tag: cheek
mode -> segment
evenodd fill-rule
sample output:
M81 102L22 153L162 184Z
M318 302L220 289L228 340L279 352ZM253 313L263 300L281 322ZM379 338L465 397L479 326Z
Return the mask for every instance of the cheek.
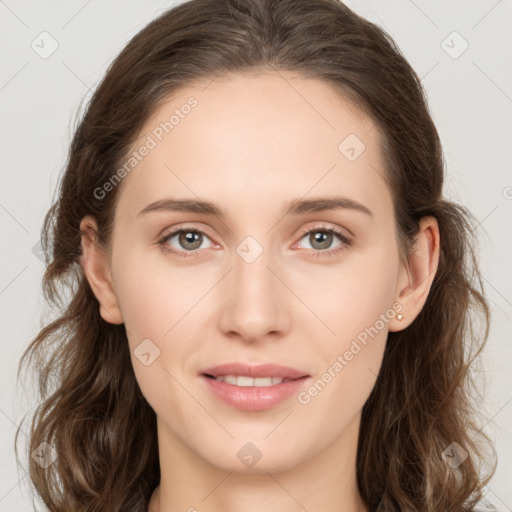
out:
M173 268L165 262L165 258L155 253L154 257L133 251L114 262L116 266L115 278L116 292L125 325L130 341L134 343L145 338L150 338L155 340L163 340L166 335L186 312L187 303L192 302L186 298L193 294L197 301L198 295L196 286L190 284L179 269Z
M387 247L383 244L365 253L355 253L342 265L337 268L324 268L316 272L315 279L308 278L301 287L298 282L295 290L307 299L308 304L330 331L325 330L326 346L341 349L366 329L377 323L378 330L386 334L389 320L383 325L380 320L383 313L393 318L394 312L392 306L396 299L398 272L398 253L393 251L393 247ZM327 343L330 338L333 343Z
M397 258L390 258L388 249L381 254L375 253L370 257L362 258L354 265L340 271L329 280L322 280L326 285L321 293L310 290L311 307L318 311L324 323L329 329L317 345L316 351L323 365L318 368L318 378L298 401L303 404L315 403L314 407L320 409L330 408L339 421L351 416L361 409L373 388L380 369L387 338L389 322L395 317L396 311L392 307L396 300L396 283L398 276Z
M379 307L378 300L372 304L367 304L363 314L359 312L345 322L339 321L337 325L341 334L331 343L323 343L318 355L323 362L310 386L304 389L297 397L298 402L303 410L305 424L309 423L311 434L321 429L326 439L333 439L342 432L357 414L359 414L374 387L381 366L388 333L385 310ZM380 316L383 312L383 321Z
M194 325L195 312L194 307L205 292L205 281L198 276L170 266L163 257L152 258L133 251L114 262L114 283L127 334L134 371L143 395L154 409L158 409L161 404L172 405L180 394L180 387L178 382L182 382L190 353L197 349L190 333L190 322Z

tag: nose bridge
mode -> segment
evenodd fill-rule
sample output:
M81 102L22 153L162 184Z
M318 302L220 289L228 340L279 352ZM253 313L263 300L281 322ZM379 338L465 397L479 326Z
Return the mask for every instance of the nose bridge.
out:
M222 329L226 332L236 332L248 341L264 337L269 332L282 331L287 325L286 299L283 295L283 285L274 274L276 265L270 249L268 249L253 236L247 236L236 248L236 253L233 257L233 269L230 273L228 299L222 314Z

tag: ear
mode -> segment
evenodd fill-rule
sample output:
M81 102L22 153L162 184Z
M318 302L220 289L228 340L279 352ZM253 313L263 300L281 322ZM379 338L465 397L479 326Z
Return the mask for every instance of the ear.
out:
M397 300L402 306L401 314L403 318L399 321L396 315L390 322L389 331L393 332L402 330L409 326L420 313L426 301L438 268L440 249L440 237L437 219L431 216L421 218L417 236L408 261L402 263L399 276Z
M114 324L122 324L123 320L115 292L107 256L104 249L98 244L97 230L98 230L96 221L93 216L88 215L82 219L80 224L82 253L79 260L90 286L100 305L100 315L106 322Z

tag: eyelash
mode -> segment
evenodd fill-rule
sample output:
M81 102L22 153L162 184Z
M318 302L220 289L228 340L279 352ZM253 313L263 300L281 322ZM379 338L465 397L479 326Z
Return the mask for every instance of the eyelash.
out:
M333 250L325 250L315 251L309 256L314 258L323 257L327 257L336 255L344 250L351 245L352 240L340 231L332 227L324 226L319 225L313 228L309 228L302 230L299 236L299 241L307 234L314 232L323 232L337 235L341 242L340 246ZM199 233L210 239L210 237L206 232L198 228L183 227L166 234L161 238L157 242L161 249L165 251L181 257L195 257L199 256L199 250L189 251L177 251L168 247L167 241L174 236L182 232L192 232Z

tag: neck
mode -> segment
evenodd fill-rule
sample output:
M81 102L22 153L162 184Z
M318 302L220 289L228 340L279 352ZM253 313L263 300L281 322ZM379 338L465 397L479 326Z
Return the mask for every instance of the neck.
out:
M161 471L161 480L149 503L148 512L170 512L180 510L192 512L258 512L262 510L270 510L278 512L294 512L301 510L324 512L335 510L346 512L368 512L359 493L356 478L356 466L357 444L360 416L357 416L337 440L322 451L294 466L282 469L263 468L257 471L257 465L247 473L216 467L191 450L170 432L165 426L158 422L158 435Z

